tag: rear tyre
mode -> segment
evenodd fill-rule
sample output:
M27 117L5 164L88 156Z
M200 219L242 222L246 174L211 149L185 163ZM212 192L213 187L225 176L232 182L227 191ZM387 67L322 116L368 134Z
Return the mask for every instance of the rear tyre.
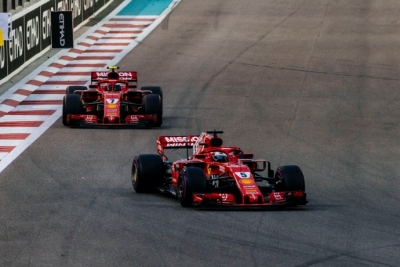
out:
M80 95L74 94L68 94L64 96L63 107L63 116L62 120L64 125L67 126L79 126L80 121L71 121L67 122L67 116L72 114L75 115L80 115L81 113L81 102Z
M303 173L299 167L295 165L285 165L287 166L282 166L277 169L275 173L276 186L275 189L277 191L305 191L305 184L304 177Z
M157 187L163 186L164 178L164 164L162 159L160 155L152 154L142 154L144 155L139 155L134 158L132 166L132 183L134 190L138 193L144 193L148 192Z
M75 92L73 91L80 90L87 90L87 87L85 86L69 86L66 88L66 92L67 96L68 94L72 94Z
M206 177L204 173L203 169L196 167L188 167L185 172L183 176L179 179L178 183L177 194L180 204L184 207L192 206L193 200L192 193L202 193L206 191Z
M144 114L150 115L154 115L154 113L157 117L157 120L154 126L159 127L162 125L162 108L161 99L159 95L155 94L144 95L143 102L144 110Z

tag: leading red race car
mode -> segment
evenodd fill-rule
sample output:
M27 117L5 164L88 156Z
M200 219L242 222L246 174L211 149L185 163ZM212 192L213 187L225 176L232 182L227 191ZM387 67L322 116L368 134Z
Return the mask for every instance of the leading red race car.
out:
M282 166L273 171L269 161L262 159L254 159L252 153L245 153L238 147L231 147L223 146L223 140L217 136L223 131L209 131L200 135L186 136L161 136L157 138L157 154L143 154L134 157L132 168L132 184L136 193L151 192L155 189L161 192L171 194L179 199L181 206L196 206L203 207L207 206L240 207L246 208L251 207L261 208L265 207L291 205L292 206L303 205L307 204L304 177L300 168L295 165ZM164 149L175 149L177 148L193 148L193 155L171 163L164 153ZM267 173L263 177L262 173Z
M68 86L63 101L63 108L62 121L65 126L76 127L87 125L120 126L138 125L153 126L158 127L162 125L163 103L162 89L158 86L145 86L137 90L137 72L133 71L115 71L119 68L115 66L110 66L108 71L103 72L99 71L95 72L91 72L91 83L88 88L85 86Z

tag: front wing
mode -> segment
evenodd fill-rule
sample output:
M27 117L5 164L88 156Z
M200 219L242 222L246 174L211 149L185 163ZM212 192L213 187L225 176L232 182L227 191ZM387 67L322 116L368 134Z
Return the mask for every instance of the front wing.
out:
M238 201L233 194L227 193L192 193L193 201L193 205L200 207L223 207L227 208L231 207L236 208L260 208L277 207L307 205L306 193L299 191L291 191L289 192L275 192L271 193L267 196L257 196L253 199L250 197L243 197L243 199Z
M157 123L157 115L130 115L126 116L124 120L116 119L112 121L105 121L100 119L95 115L85 115L79 114L81 115L68 115L66 119L67 123L71 126L123 126L146 125L151 125Z

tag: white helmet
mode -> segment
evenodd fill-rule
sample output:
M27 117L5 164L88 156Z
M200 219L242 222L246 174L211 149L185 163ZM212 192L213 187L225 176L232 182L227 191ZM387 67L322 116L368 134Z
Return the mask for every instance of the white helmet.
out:
M228 159L227 155L223 152L220 152L216 151L218 152L213 152L213 160L217 162L227 162L228 160Z

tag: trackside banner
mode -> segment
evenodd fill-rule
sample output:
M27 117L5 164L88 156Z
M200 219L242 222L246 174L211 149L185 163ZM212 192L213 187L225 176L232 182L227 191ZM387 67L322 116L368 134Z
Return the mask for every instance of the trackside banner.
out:
M55 11L51 13L52 36L51 38L52 44L52 48L73 48L73 22L72 11Z
M7 29L7 35L12 38L6 41L3 30L3 46L0 46L0 84L13 74L27 62L32 59L44 50L49 49L52 43L51 37L52 35L52 28L51 13L55 11L69 11L72 17L73 27L77 27L89 18L106 4L113 0L41 0L17 13L13 14L10 23L6 24L12 28ZM66 35L66 44L70 41Z

